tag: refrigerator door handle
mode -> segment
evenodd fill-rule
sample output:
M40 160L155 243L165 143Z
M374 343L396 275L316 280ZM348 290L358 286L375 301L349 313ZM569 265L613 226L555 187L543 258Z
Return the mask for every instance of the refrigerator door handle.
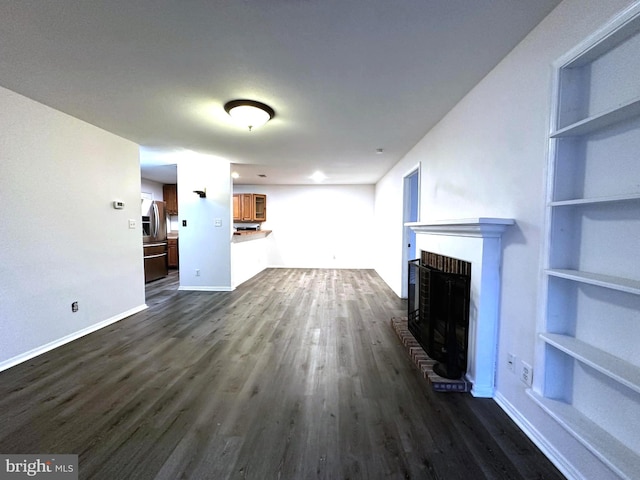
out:
M158 235L159 223L159 214L157 205L154 201L153 205L154 217L154 231L153 235L156 239Z

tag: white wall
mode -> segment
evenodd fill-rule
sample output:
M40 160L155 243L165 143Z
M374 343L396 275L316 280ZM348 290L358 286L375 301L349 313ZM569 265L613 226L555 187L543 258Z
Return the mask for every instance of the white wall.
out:
M160 201L164 200L163 194L164 196L163 189L163 184L158 182L143 178L141 178L141 192L146 193L151 193L153 200Z
M374 268L374 255L384 255L384 252L374 252L371 232L374 227L374 185L317 185L295 186L239 185L234 187L234 193L267 193L267 220L261 228L274 231L267 239L268 247L268 267L314 268Z
M376 215L378 250L387 252L386 256L377 257L376 270L398 294L401 286L402 210L402 176L420 161L422 165L421 190L421 221L475 217L507 217L516 219L518 226L510 227L503 238L502 290L496 399L563 467L567 474L596 479L613 478L613 474L555 423L525 395L525 385L506 368L506 356L509 351L534 366L535 373L536 317L540 314L539 293L542 236L544 232L544 207L551 86L552 62L596 30L622 9L633 2L622 0L565 0L535 29L376 185Z
M213 156L188 152L179 154L177 172L178 186L179 226L180 289L187 290L226 291L231 290L231 250L232 218L230 162ZM206 189L206 198L201 198L193 191ZM188 221L186 227L181 226L184 220Z
M137 145L100 129L0 87L0 191L2 214L2 246L0 253L0 370L106 323L112 322L144 307L144 290L140 214L140 174ZM111 205L114 200L125 201L125 210L115 210ZM71 303L79 302L79 311L72 314ZM129 219L136 220L136 229L129 229Z
M267 264L269 243L268 238L261 234L256 234L256 236L235 236L231 245L231 270L232 286L234 288L256 275L266 268Z

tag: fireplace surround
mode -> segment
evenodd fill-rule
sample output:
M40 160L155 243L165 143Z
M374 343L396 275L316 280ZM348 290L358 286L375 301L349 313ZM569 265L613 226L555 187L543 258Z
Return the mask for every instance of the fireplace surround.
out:
M423 348L429 357L437 362L433 367L434 373L446 379L459 379L467 368L469 291L471 275L471 264L451 257L422 251L420 258L409 262L408 289L408 329Z
M493 397L495 390L495 376L497 356L497 339L499 319L500 283L500 268L502 252L501 237L507 227L515 223L513 219L480 217L467 219L443 220L431 222L412 222L404 224L416 232L416 248L421 251L425 251L456 258L471 263L471 276L469 310L469 322L466 379L472 383L471 394L477 397Z

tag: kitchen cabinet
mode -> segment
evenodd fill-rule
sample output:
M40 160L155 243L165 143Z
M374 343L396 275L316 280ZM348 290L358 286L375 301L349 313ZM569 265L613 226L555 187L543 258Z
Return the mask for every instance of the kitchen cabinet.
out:
M166 210L169 215L178 215L177 184L164 184L163 187L163 197L166 204Z
M254 221L261 222L266 221L266 195L262 194L252 194L253 218Z
M144 271L145 283L164 277L168 274L167 267L167 243L163 242L143 243L144 267Z
M169 268L178 268L179 263L178 246L178 238L168 238L168 256L167 260Z
M233 194L233 212L234 222L262 222L266 221L266 194L257 194L248 193L244 194Z
M240 208L241 210L240 201L240 195L238 194L234 194L233 197L233 221L235 222L239 222L240 220Z

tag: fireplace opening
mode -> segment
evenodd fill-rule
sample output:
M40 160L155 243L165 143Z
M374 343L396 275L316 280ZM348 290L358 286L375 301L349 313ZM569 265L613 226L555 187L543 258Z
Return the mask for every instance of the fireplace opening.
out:
M467 369L467 360L470 288L471 278L471 263L437 254L423 251L420 259L409 261L408 282L408 328L430 358L438 362L434 367L434 372L442 377L450 379L459 379Z

